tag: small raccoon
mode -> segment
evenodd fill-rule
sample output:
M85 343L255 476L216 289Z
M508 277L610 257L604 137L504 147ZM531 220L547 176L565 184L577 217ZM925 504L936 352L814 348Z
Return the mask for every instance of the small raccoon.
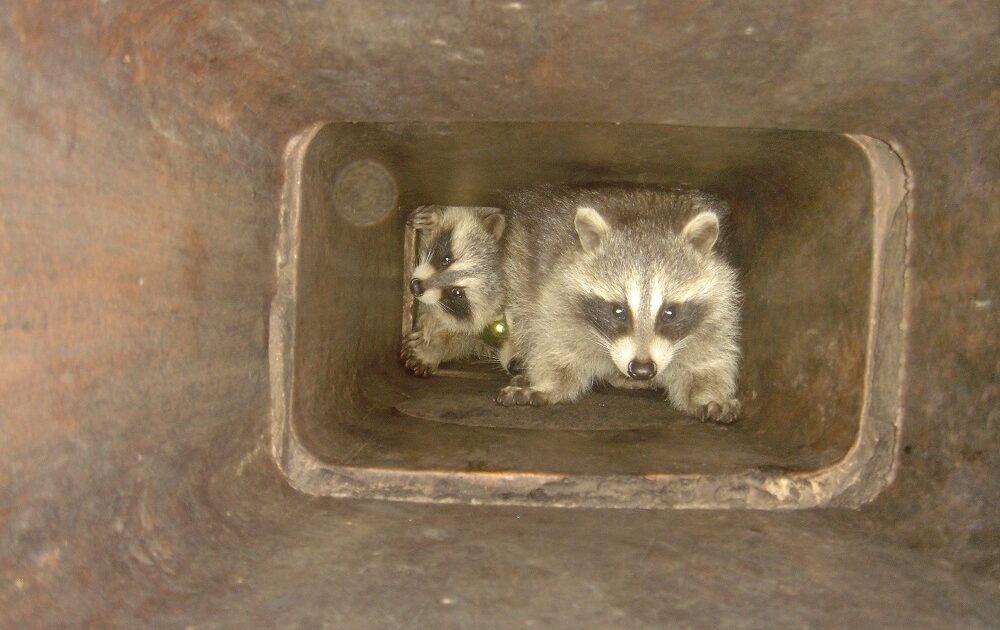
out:
M423 206L413 211L407 221L419 234L418 263L409 282L409 289L418 301L417 320L413 331L403 339L400 356L405 367L412 374L425 377L433 373L441 362L479 355L488 356L493 348L481 340L482 329L502 316L503 289L499 242L505 226L505 217L498 208Z
M738 417L740 405L735 398L735 377L740 354L738 346L740 297L734 270L712 250L719 235L719 220L727 208L719 199L695 190L620 185L583 188L543 186L510 195L503 255L507 302L504 308L511 336L499 354L502 364L524 369L496 397L500 405L539 405L575 401L600 381L621 387L664 389L676 408L701 419L728 424Z

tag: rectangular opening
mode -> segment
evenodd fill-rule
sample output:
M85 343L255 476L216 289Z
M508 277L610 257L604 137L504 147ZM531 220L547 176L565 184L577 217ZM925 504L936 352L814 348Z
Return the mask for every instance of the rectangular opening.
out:
M901 249L902 230L891 230L891 219L904 194L901 166L886 145L863 137L808 131L697 128L647 125L514 123L405 125L332 123L313 127L289 145L279 262L279 288L272 310L271 338L275 457L295 487L318 494L421 500L666 507L804 507L871 495L886 483L894 454L876 446L878 436L895 428L895 415L873 416L873 394L892 397L895 390L878 382L894 383L899 360L879 360L877 338L882 320L898 324L898 304L880 297L887 252ZM722 252L739 271L744 298L740 393L745 419L729 428L700 422L677 413L659 394L601 389L575 404L536 408L501 408L492 401L505 376L475 366L469 374L418 379L405 374L398 361L405 264L405 219L420 204L497 206L503 191L540 183L585 183L596 181L684 184L716 193L733 208L723 227Z

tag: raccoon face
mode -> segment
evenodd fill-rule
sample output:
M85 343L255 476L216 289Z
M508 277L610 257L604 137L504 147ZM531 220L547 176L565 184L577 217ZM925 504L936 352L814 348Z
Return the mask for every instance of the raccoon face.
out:
M634 380L652 380L673 360L676 351L680 349L704 319L705 303L695 300L665 302L656 296L657 290L653 283L635 284L628 290L632 297L619 301L606 299L597 295L581 296L577 307L581 317L592 329L621 374Z
M434 214L421 225L418 261L409 286L415 298L428 309L440 315L441 324L457 332L477 333L499 315L502 296L499 240L505 226L504 216L498 210L490 208L448 207L437 206L422 212Z
M714 213L704 212L694 217L680 233L655 234L636 226L610 227L594 209L580 207L575 220L581 248L577 269L570 277L575 285L575 313L591 333L591 339L625 377L640 381L651 380L661 373L700 331L710 327L723 310L729 308L735 287L732 269L710 255L718 234L718 219Z

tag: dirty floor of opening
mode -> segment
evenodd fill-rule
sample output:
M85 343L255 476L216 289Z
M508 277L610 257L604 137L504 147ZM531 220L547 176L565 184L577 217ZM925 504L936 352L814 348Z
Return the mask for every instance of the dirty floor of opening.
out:
M331 464L378 468L548 472L571 474L729 474L757 470L812 470L835 461L841 454L837 449L797 444L790 440L779 440L761 431L761 421L752 417L729 427L699 422L674 410L659 392L600 389L574 404L535 408L502 408L495 403L492 396L505 383L501 376L480 372L473 378L436 377L420 379L390 372L382 378L369 379L361 394L368 402L365 411L333 409L327 422L308 420L299 425L309 449L321 459Z
M227 549L209 553L175 581L184 583L142 612L150 625L168 627L503 628L821 627L994 628L1000 619L1000 598L995 584L976 583L915 551L879 537L860 513L838 510L778 513L748 512L607 511L415 505L319 499L289 517L280 531L248 541L237 562Z

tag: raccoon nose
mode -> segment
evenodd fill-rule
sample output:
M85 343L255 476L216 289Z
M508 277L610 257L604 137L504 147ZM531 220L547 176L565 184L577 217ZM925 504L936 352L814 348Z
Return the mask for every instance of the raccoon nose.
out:
M424 289L421 280L417 278L411 279L410 286L411 293L416 297L420 297L424 293Z
M641 380L648 380L653 378L657 371L656 364L651 361L640 361L632 360L628 365L628 376L634 379Z

